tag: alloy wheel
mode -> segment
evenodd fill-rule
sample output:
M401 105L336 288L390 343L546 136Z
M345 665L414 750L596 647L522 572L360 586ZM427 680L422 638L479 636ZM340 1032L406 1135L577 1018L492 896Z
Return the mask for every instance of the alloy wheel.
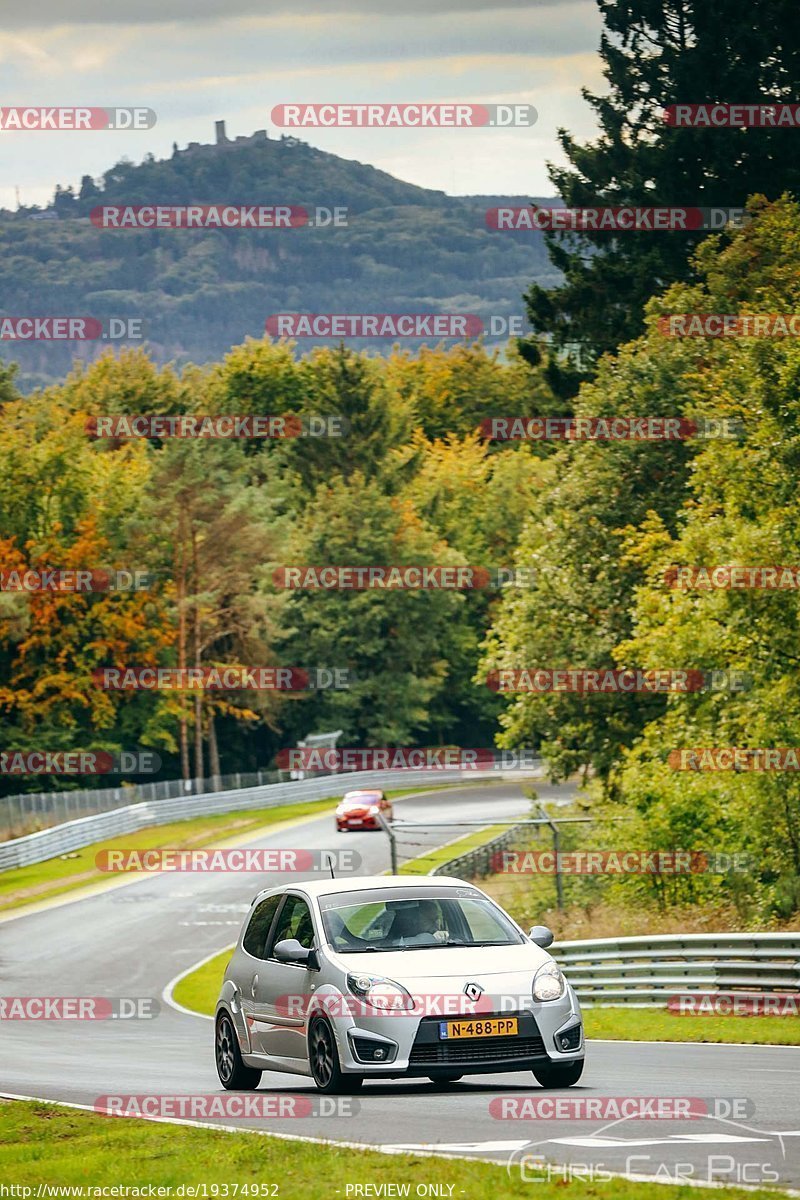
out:
M215 1048L218 1071L221 1079L226 1082L230 1080L233 1074L235 1064L233 1043L234 1033L228 1016L223 1016L218 1022Z

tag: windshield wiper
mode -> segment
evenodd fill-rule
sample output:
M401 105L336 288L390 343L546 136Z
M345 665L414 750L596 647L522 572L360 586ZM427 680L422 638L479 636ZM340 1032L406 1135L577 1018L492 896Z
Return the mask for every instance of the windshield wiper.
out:
M382 953L396 953L446 948L451 947L460 947L503 946L515 944L508 942L468 942L457 940L451 940L447 942L436 942L398 946L384 947L372 946L355 948L334 946L337 952L345 954Z
M374 946L360 947L344 947L334 946L335 950L340 953L354 954L387 952L386 948Z
M504 946L509 946L518 944L522 944L508 941L482 941L478 942L467 943L471 947Z

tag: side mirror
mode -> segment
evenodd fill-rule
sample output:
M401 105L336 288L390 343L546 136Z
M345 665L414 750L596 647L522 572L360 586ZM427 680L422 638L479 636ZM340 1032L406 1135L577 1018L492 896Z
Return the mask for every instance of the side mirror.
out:
M528 938L535 944L544 949L548 948L554 942L554 934L547 926L533 926L529 931Z
M277 942L273 948L272 955L280 962L306 965L313 968L317 967L316 951L312 948L304 948L297 939L292 938Z

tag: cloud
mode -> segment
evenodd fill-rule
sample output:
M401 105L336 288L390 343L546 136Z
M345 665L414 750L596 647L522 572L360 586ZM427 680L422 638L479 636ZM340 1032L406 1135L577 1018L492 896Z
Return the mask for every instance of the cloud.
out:
M597 53L600 23L590 6L586 17L577 22L574 15L588 6L581 0L558 8L527 10L501 20L500 10L476 12L454 24L450 16L434 10L424 21L409 20L407 13L315 15L300 21L286 15L219 20L212 24L165 25L156 32L152 25L121 25L110 37L105 27L62 25L16 35L0 33L0 55L13 75L4 82L5 103L18 102L9 99L23 62L33 69L32 54L39 54L42 75L62 75L61 86L83 96L112 84L118 104L124 88L185 91L208 82L269 87L270 81L309 87L332 85L339 91L346 80L347 96L408 100L391 89L413 84L416 98L437 98L459 72L464 80L475 65L493 64L499 81L505 82L508 70L524 77L524 63L530 70L552 59ZM354 73L353 67L381 67L380 72ZM307 99L328 99L337 97L313 94ZM21 99L33 100L34 86ZM420 79L421 68L428 72L429 80Z
M4 1L3 25L7 28L51 27L61 25L110 24L121 25L177 22L220 21L220 6L218 0L138 0L132 5L113 4L105 0L70 0L67 13L63 0L37 0L25 5L18 5L11 0ZM363 13L375 16L375 0L228 0L224 9L225 21L239 17L290 14L296 21L308 14L325 14L334 22L338 15ZM413 13L436 14L482 13L497 15L504 10L539 9L573 7L569 0L526 0L503 0L496 6L489 0L403 0L402 15ZM581 0L582 8L595 8L591 0Z

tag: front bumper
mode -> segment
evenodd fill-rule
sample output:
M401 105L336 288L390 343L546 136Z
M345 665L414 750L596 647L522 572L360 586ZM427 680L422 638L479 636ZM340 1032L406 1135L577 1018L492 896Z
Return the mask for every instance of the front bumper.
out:
M480 1073L529 1069L535 1061L547 1058L544 1042L532 1013L523 1012L514 1014L518 1020L518 1035L513 1037L501 1036L452 1040L439 1038L439 1018L425 1017L421 1021L409 1055L408 1075L428 1075L433 1072L458 1070L464 1073ZM507 1016L510 1014L494 1013L486 1016Z
M338 1016L331 1021L337 1041L341 1068L344 1072L374 1077L389 1077L492 1073L530 1070L536 1063L573 1061L584 1056L584 1040L579 1005L570 987L558 1001L525 1004L513 1011L498 1008L496 1012L481 1012L481 1017L518 1017L518 1035L483 1038L440 1039L439 1023L454 1016L378 1015ZM568 1050L562 1050L557 1038L577 1028L579 1032L577 1041L573 1031Z

